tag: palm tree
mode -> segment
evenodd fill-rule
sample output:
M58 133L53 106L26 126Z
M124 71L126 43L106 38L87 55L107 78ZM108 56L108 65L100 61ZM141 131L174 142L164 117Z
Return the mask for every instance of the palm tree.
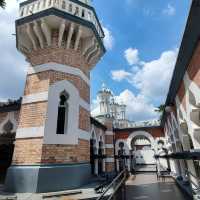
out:
M162 104L154 111L162 114L163 113L165 109L165 105Z
M5 8L6 4L5 0L0 0L0 6L1 8Z
M155 112L158 112L160 115L160 119L161 119L165 109L165 105L161 104L156 110L155 108Z

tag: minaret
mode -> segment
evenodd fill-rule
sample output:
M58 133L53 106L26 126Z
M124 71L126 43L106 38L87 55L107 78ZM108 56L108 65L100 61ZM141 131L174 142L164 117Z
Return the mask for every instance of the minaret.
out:
M78 187L88 181L91 173L90 164L90 148L89 144L90 136L90 71L105 53L105 49L102 41L104 34L94 9L90 4L90 0L28 0L21 3L19 12L20 16L16 23L16 33L17 49L23 53L30 64L28 71L20 115L19 124L16 135L15 150L12 165L9 169L7 174L6 183L7 190L13 192L44 192L57 191L74 188Z
M108 87L107 89L104 83L102 86L102 88L98 93L98 97L100 105L100 115L109 115L110 113L110 104L112 93L110 89L109 91Z
M117 113L118 103L116 103L114 97L111 98L110 108L111 116L115 119L117 119Z
M127 106L126 105L122 103L122 104L119 105L120 113L120 118L121 120L125 120L126 118L126 108Z

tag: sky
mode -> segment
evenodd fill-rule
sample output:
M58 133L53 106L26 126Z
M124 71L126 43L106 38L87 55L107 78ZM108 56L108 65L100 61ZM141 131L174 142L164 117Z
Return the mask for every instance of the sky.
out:
M176 60L186 22L189 11L191 0L101 0L93 0L93 5L95 8L105 33L104 43L107 51L103 58L94 68L91 73L91 108L94 114L98 109L96 96L103 83L112 90L117 101L127 103L127 119L134 121L138 121L154 119L159 117L155 110L159 105L164 103L166 98L169 86ZM14 22L18 14L18 3L14 0L7 0L7 6L5 10L0 9L0 50L1 54L0 65L0 101L4 101L7 99L17 98L23 95L26 73L28 64L23 56L16 50L15 41L15 26Z

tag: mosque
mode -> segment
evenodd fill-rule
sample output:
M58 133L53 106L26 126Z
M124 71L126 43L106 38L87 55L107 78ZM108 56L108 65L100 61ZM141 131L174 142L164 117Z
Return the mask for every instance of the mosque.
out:
M200 48L199 44L200 28L199 24L200 14L200 0L193 0L192 4L168 94L163 115L161 121L131 122L126 117L126 105L115 101L112 92L104 84L98 93L99 107L99 113L91 117L90 110L90 72L106 52L103 42L104 33L94 8L89 0L27 0L19 4L19 17L16 21L16 47L25 57L29 64L23 97L16 101L9 100L8 102L0 103L0 157L3 163L0 167L3 172L0 176L3 180L8 191L21 193L28 192L35 193L59 191L69 189L78 188L87 183L90 178L104 174L111 175L121 170L125 165L129 171L137 170L139 166L156 166L155 154L188 152L200 150L200 121L199 117L200 111ZM192 181L197 183L199 162L178 160L169 160L158 163L162 168L184 181ZM125 158L123 162L120 158L122 154Z

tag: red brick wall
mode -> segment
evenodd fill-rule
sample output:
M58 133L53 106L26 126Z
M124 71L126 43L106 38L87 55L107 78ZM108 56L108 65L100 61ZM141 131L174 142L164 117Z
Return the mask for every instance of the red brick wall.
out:
M148 127L146 128L140 128L128 129L117 131L114 132L116 133L115 136L116 140L121 139L127 139L129 136L130 135L134 132L137 131L145 131L152 135L154 138L159 137L164 137L164 132L162 128L156 128L158 127L154 128L150 127L148 129Z
M199 42L194 53L192 57L189 65L187 71L189 76L192 81L194 81L200 88L200 42Z

